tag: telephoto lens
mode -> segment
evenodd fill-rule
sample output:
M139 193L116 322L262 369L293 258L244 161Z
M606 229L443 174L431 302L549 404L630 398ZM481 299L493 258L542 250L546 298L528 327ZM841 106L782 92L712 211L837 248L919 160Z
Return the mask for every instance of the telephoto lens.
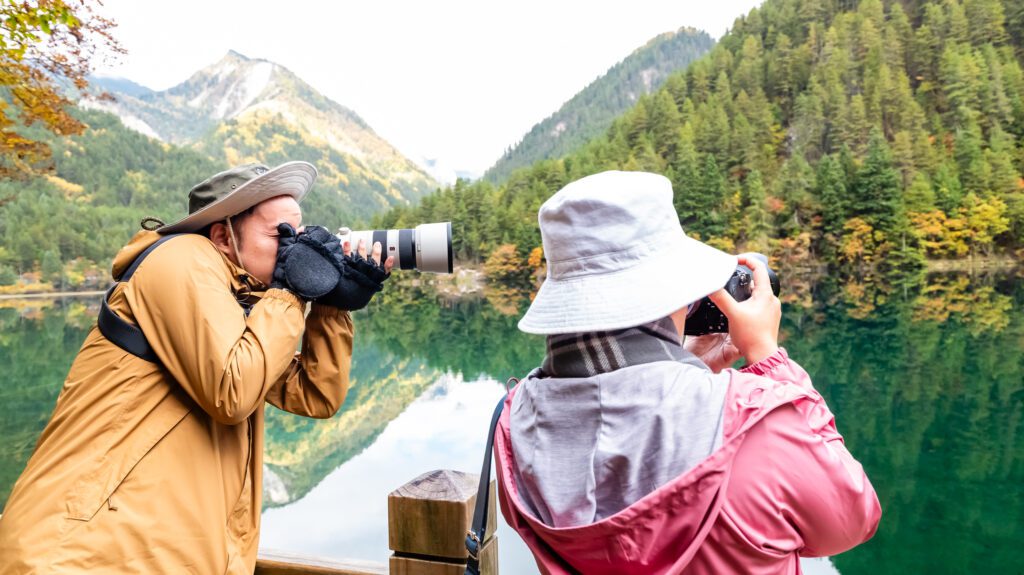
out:
M685 321L684 334L696 336L712 333L727 333L729 329L727 316L706 296L694 304L690 310ZM739 265L723 288L737 301L743 301L751 297L753 284L753 271L745 266ZM780 292L780 285L778 277L775 271L768 267L768 258L764 254L749 254L763 262L767 269L772 290L777 297Z
M451 222L421 224L412 229L366 230L353 231L346 227L339 228L337 235L342 242L348 241L354 251L360 239L364 240L368 254L371 250L374 243L380 242L382 246L382 260L386 260L388 256L393 256L395 260L393 269L409 270L414 269L422 272L441 273L453 273L453 266Z

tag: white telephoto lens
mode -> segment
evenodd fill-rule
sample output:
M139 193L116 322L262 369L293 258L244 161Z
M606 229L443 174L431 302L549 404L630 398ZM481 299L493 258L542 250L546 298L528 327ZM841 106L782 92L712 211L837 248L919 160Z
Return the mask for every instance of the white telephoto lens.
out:
M438 223L422 224L415 228L416 254L416 268L422 271L436 273L453 273L453 264L450 221Z
M349 242L352 254L357 251L360 240L364 241L368 258L372 253L372 247L375 242L380 242L382 247L381 264L390 256L394 256L393 270L402 270L417 269L422 272L441 273L453 273L453 260L450 222L422 224L413 229L369 230L352 230L346 227L339 228L337 236L342 242Z

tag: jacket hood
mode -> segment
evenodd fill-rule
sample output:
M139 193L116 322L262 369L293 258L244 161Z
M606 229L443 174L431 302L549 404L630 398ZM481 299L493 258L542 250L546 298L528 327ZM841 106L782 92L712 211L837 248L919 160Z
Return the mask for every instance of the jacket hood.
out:
M122 275L126 272L128 267L133 263L144 250L161 238L161 235L154 231L144 229L137 232L126 245L121 248L115 256L112 265L112 276L115 281L119 281Z
M119 250L113 259L111 272L114 280L118 282L130 266L144 251L165 235L157 232L143 229L137 232L126 245ZM233 286L237 291L244 287L255 290L262 290L266 287L261 281L233 263L229 258L221 254L222 260L231 270L231 274L234 279Z
M747 430L776 408L809 396L808 391L796 385L780 384L768 394L762 378L751 378L734 371L725 402L723 445L696 466L619 512L594 523L580 526L557 528L546 524L532 514L521 500L515 478L515 462L510 433L510 412L515 389L509 394L495 434L495 455L498 478L500 506L507 521L525 540L545 573L631 574L679 573L688 565L715 523L725 500L733 463Z

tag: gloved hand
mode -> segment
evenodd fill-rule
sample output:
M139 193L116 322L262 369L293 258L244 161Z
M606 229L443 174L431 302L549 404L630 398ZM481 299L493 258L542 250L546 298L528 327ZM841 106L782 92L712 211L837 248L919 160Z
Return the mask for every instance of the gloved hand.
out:
M346 310L356 310L364 308L374 295L382 290L384 281L390 276L390 272L386 271L372 258L365 259L353 250L352 254L342 256L342 275L336 286L329 293L315 301Z
M321 226L309 226L299 235L290 224L282 223L278 225L279 239L277 262L274 270L270 287L288 289L303 299L312 300L323 296L336 286L342 274L340 262L342 255L340 242L336 236Z

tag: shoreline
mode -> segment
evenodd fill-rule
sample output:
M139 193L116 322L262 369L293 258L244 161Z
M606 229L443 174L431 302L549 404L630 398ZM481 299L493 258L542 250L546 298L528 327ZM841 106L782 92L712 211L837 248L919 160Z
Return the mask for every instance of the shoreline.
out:
M82 297L101 296L106 293L103 289L98 291L73 291L51 292L35 292L7 294L0 294L0 300L25 299L59 298L74 297Z
M925 260L925 269L929 272L966 272L970 273L982 271L1010 271L1022 266L1022 262L1010 257L988 257L984 258L950 259L942 260Z
M961 272L973 274L977 272L1010 271L1020 268L1024 270L1024 263L1011 257L987 257L977 258L934 260L925 260L924 270L929 273ZM430 281L426 283L436 283L440 291L448 295L457 297L481 291L484 283L492 283L478 265L457 266L455 272L444 279ZM5 300L60 298L93 297L105 295L105 289L84 291L34 292L0 294L0 301ZM821 266L806 266L787 271L799 275L816 275L822 273ZM422 280L409 278L418 283Z

